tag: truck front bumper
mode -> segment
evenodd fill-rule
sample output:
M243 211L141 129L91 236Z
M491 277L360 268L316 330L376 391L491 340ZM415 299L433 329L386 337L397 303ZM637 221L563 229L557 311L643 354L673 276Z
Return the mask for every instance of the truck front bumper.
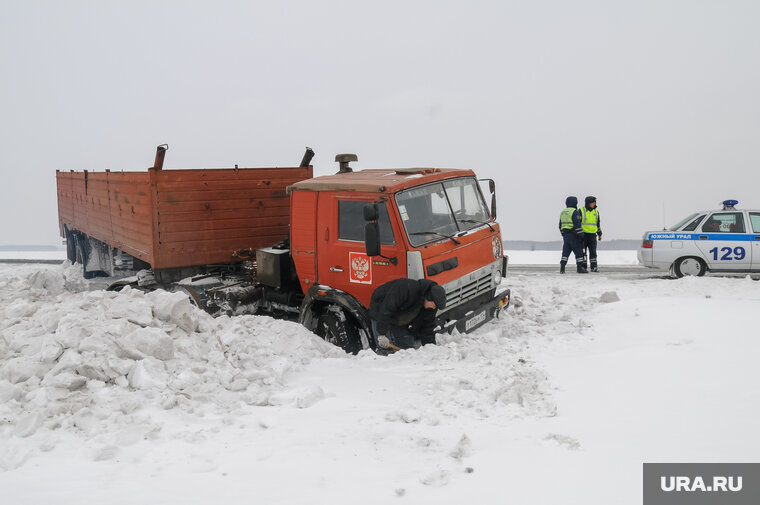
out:
M492 319L499 316L500 312L508 308L510 301L510 289L498 290L490 292L476 297L441 314L436 321L438 328L437 333L452 333L455 328L461 333L467 333L477 329Z

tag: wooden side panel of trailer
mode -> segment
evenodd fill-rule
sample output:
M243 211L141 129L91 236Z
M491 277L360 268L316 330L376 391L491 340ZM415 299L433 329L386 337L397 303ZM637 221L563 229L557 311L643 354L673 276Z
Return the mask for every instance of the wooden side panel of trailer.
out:
M149 173L125 172L86 172L57 172L57 178L60 233L64 237L64 224L149 263L153 260L152 253L152 204L150 200L149 181Z
M153 215L154 211L150 193L149 174L133 172L109 172L107 173L110 200L109 221L112 236L111 241L106 243L148 263L152 265L154 260L153 239L154 232L153 223Z
M231 254L238 249L255 249L273 245L288 237L290 210L286 186L312 177L313 167L287 168L253 169L149 170L145 172L57 172L57 185L60 232L64 235L64 224L149 263L155 269L174 268L236 261Z
M231 253L241 249L257 249L281 242L288 237L290 216L286 187L296 182L312 177L312 167L296 167L294 168L173 170L155 171L155 196L157 243L154 268L167 268L171 266L188 266L230 262L235 260Z

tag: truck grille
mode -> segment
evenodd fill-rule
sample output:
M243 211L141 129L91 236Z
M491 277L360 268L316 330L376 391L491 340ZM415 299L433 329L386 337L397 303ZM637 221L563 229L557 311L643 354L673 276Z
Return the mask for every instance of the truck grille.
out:
M446 309L450 308L491 289L491 282L492 276L490 271L486 271L473 280L451 289L447 285L447 290Z

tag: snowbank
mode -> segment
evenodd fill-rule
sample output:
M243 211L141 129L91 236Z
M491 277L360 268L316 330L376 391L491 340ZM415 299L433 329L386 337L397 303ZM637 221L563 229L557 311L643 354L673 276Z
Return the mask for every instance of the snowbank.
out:
M155 419L151 409L175 410L187 416L212 411L225 414L241 405L286 405L307 406L321 399L313 390L304 398L300 392L286 390L286 376L316 357L341 357L345 354L298 325L262 317L212 318L191 305L185 294L160 291L147 293L127 288L119 292L89 291L78 267L65 266L48 268L30 267L3 270L0 280L0 449L0 470L14 469L41 449L52 450L58 433L69 433L88 441L105 436L108 455L115 456L123 431L159 434L163 423ZM104 459L103 451L95 450L93 458ZM36 445L22 439L36 435Z

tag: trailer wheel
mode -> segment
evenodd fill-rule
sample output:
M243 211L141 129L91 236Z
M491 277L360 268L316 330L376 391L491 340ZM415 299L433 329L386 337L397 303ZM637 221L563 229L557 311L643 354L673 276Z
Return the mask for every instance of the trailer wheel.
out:
M341 348L348 353L356 354L363 349L360 334L359 326L350 317L346 317L342 311L327 310L319 316L317 323L316 333L325 340Z
M84 243L80 240L76 240L75 253L76 263L82 264L83 274L83 278L87 279L91 279L97 276L97 272L88 272L86 269L87 253L84 247Z
M75 263L77 258L76 253L76 240L73 234L67 231L66 234L66 247L67 259L73 264Z

